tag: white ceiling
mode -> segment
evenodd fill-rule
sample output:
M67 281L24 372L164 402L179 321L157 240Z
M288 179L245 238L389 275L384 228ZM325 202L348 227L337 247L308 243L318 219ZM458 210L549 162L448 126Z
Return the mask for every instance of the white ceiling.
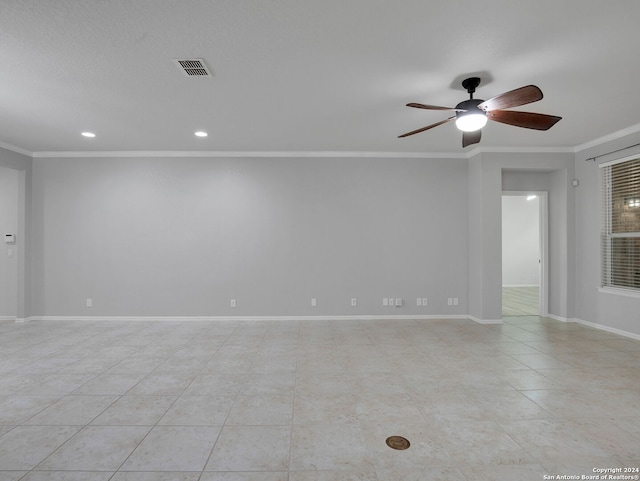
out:
M474 97L484 99L532 83L544 91L544 100L518 109L563 116L562 120L546 133L490 122L483 130L483 148L572 148L640 123L638 24L640 12L639 0L441 0L0 0L0 145L29 153L88 151L434 152L462 153L461 136L453 123L401 140L396 136L446 118L448 113L407 108L408 101L453 106L469 97L459 84L466 76L477 75L484 80ZM175 66L173 58L203 58L213 73L211 78L187 78ZM90 130L98 135L93 139L82 138L80 132ZM210 134L203 140L193 135L198 128Z

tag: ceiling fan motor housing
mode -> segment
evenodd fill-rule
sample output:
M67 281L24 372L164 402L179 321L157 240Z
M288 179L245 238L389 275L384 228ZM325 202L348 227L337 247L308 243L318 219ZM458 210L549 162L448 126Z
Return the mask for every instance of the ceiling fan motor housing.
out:
M471 99L459 103L455 108L457 109L456 116L463 116L471 113L478 114L478 113L482 114L486 114L486 112L478 107L478 105L485 101L481 99Z

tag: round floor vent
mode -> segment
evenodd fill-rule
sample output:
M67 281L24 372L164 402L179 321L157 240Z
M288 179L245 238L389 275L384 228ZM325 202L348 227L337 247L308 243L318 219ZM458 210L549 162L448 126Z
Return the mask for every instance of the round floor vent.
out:
M410 442L406 438L399 436L392 436L386 439L386 444L391 448L397 450L405 450L410 447Z

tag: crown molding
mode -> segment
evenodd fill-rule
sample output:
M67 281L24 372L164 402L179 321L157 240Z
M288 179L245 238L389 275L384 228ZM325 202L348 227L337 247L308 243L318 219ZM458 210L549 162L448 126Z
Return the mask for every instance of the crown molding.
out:
M21 148L12 144L7 143L2 141L0 141L0 148L24 155L31 157L33 157L34 153L27 150Z
M571 153L571 154L575 153L575 149L572 147L501 147L497 146L491 147L481 147L479 146L468 152L466 157L470 158L478 154L485 153Z
M49 152L35 152L31 155L35 158L104 158L159 157L200 158L204 157L211 158L409 158L413 159L436 158L459 158L463 159L468 157L466 153L432 152L398 152L354 151L69 151L63 152L51 151Z
M636 125L614 132L585 143L576 146L574 152L576 153L581 152L588 149L599 146L608 142L614 141L627 136L640 132L640 124L636 124Z
M31 155L35 158L172 158L379 158L402 159L469 159L480 153L576 153L572 147L477 147L469 151L457 153L447 152L400 152L368 151L65 151L35 152Z

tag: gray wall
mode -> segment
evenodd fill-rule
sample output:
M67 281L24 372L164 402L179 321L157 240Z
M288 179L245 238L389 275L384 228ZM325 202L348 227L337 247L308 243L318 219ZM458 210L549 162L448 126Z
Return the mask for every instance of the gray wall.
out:
M575 157L576 176L581 184L575 189L576 201L576 243L575 247L576 265L575 302L577 319L640 335L640 296L630 297L600 291L601 280L600 235L601 216L600 199L600 171L599 164L635 154L640 156L640 147L636 147L601 157L597 161L585 160L590 157L621 149L640 142L640 132L578 152Z
M483 194L482 175L481 154L470 158L468 164L468 203L469 237L467 242L468 254L468 282L469 308L468 313L475 319L482 319L484 307L483 284L484 269L481 261L485 258L483 251L483 213L482 202Z
M16 242L13 247L16 256L12 262L15 263L15 272L12 271L9 275L12 279L11 285L6 285L6 295L10 303L17 302L9 315L19 320L23 320L30 317L32 304L31 291L32 278L31 265L32 258L31 243L32 236L31 227L31 208L32 192L31 188L32 176L32 158L0 147L0 167L11 180L11 194L0 194L0 201L8 195L7 202L12 204L9 210L15 226ZM14 191L17 182L17 200L14 196ZM6 251L3 250L2 255L6 255ZM11 174L7 173L9 169Z
M586 162L584 158L640 142L638 133L576 153L480 153L469 159L261 158L32 158L0 148L0 166L18 172L18 318L49 316L238 316L467 315L484 322L501 319L501 191L536 190L549 192L549 313L559 318L575 319L640 335L640 299L599 292L600 272L598 164L612 157ZM403 297L405 304L401 309L382 307L382 297ZM415 297L429 297L428 307L415 306ZM459 306L447 306L447 297L459 297ZM94 308L85 308L85 298L93 298ZM358 307L350 307L349 298L358 297ZM238 308L229 308L230 298L238 299ZM310 297L318 298L318 308L310 307ZM579 178L580 187L571 187L572 178Z
M501 319L501 294L502 284L501 261L502 257L501 232L501 198L503 190L549 190L549 314L565 319L572 317L574 296L567 288L573 281L574 271L573 252L568 248L574 244L574 213L573 194L570 190L574 167L574 155L569 153L481 153L469 159L469 213L470 219L469 242L469 281L470 315L474 318L488 322ZM548 187L544 188L539 182L548 179Z
M272 158L50 158L34 160L33 226L34 230L34 311L36 316L175 316L400 315L463 314L467 313L467 160L458 159ZM382 297L402 297L406 303L402 308L382 307ZM416 306L416 297L428 297L427 307ZM459 297L458 306L447 306L448 297ZM358 298L358 307L350 307L351 297ZM318 307L309 306L312 296L318 299ZM93 300L93 308L85 307L87 297ZM237 299L237 309L230 308L231 299Z
M502 285L501 264L501 171L498 162L493 162L488 154L482 153L469 159L468 187L469 191L469 237L468 242L469 264L468 286L470 303L469 313L475 320L485 322L498 322L502 319L501 296Z
M0 167L0 319L15 319L17 314L17 288L18 280L17 257L17 248L15 244L4 244L4 235L8 233L17 234L18 218L18 204L19 182L18 171L11 169ZM11 258L8 253L12 252Z

